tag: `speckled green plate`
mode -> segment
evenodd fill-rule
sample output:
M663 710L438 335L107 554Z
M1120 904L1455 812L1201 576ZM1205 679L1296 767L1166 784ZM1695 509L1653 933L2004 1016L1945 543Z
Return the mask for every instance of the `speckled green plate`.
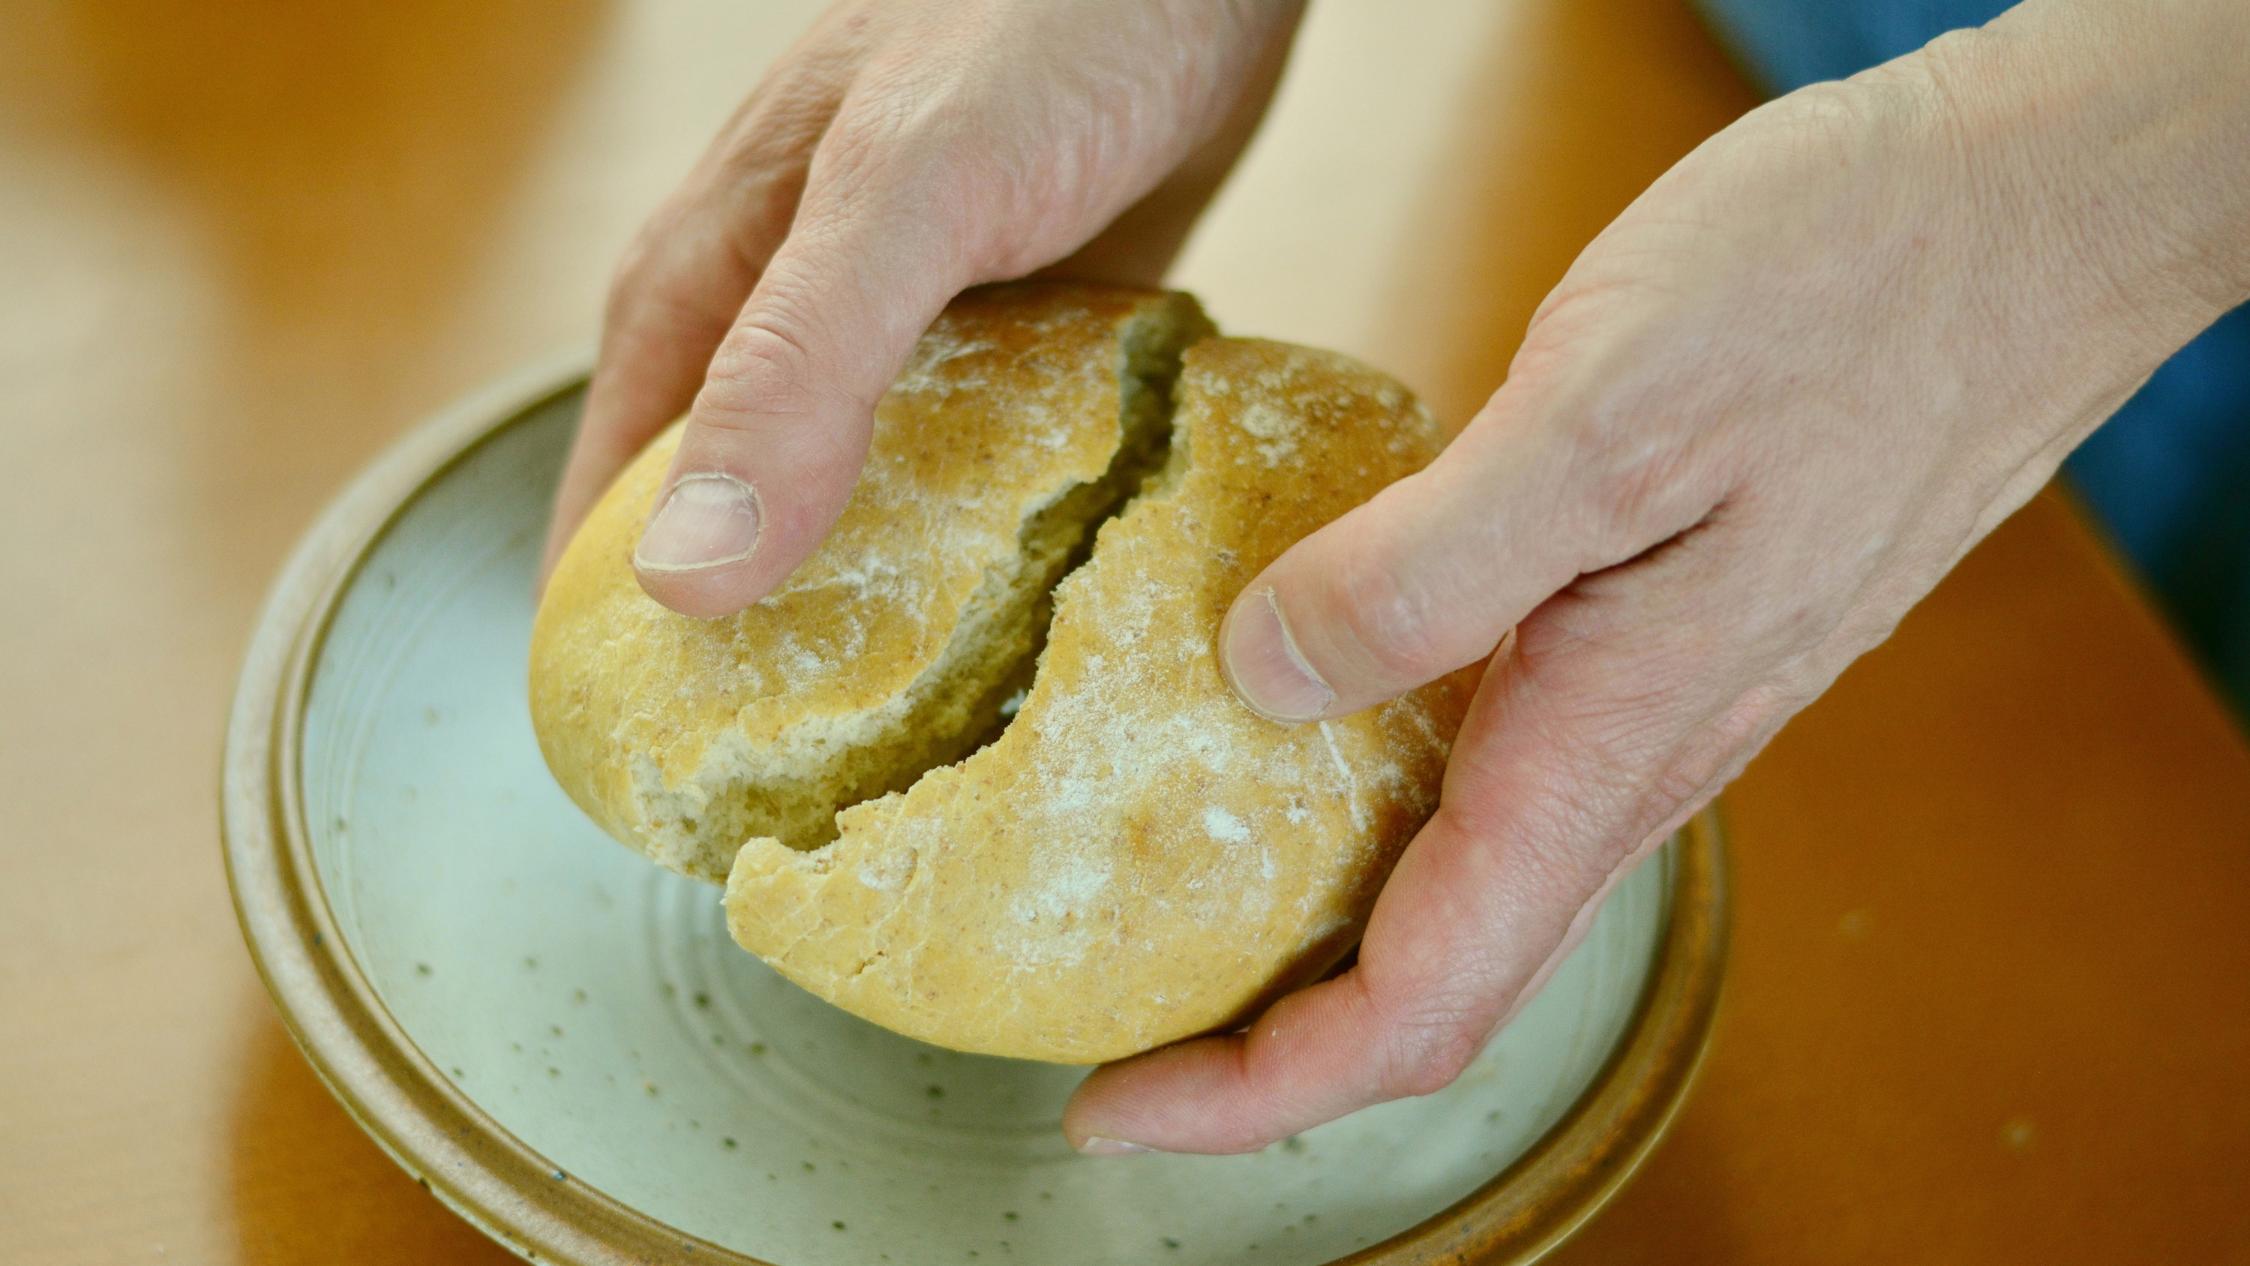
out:
M878 1030L799 992L728 941L716 891L666 873L603 837L551 783L530 734L523 688L533 569L545 511L580 399L579 365L495 389L412 434L349 489L302 543L265 607L231 719L222 798L228 864L248 944L298 1043L350 1112L444 1202L528 1259L577 1263L1026 1264L1525 1261L1549 1248L1592 1212L1651 1147L1685 1090L1712 1020L1724 939L1718 836L1707 817L1616 890L1583 946L1455 1087L1315 1130L1256 1157L1083 1159L1060 1141L1058 1113L1081 1070L959 1055Z

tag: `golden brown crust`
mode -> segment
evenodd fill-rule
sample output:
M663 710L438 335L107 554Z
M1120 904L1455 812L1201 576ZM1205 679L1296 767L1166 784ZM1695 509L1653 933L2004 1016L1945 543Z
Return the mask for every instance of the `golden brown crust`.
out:
M582 808L614 836L678 871L720 883L737 844L750 834L832 831L833 798L819 810L819 796L866 777L842 757L915 721L929 729L962 728L980 702L972 688L951 699L940 668L971 621L992 617L994 578L1009 582L1027 517L1077 486L1099 479L1118 452L1127 339L1144 326L1174 323L1186 338L1206 327L1185 295L1061 285L1020 285L965 294L922 340L898 382L879 405L867 468L832 534L774 594L734 618L705 622L670 614L640 591L630 565L631 548L677 445L677 428L651 445L604 496L558 563L538 613L530 658L533 724L552 772ZM745 783L768 788L764 804L739 795Z
M1314 726L1278 726L1247 711L1223 684L1212 652L1219 621L1232 597L1285 547L1434 456L1440 436L1428 417L1394 381L1338 356L1260 341L1214 339L1193 346L1175 390L1175 457L1164 478L1102 528L1091 560L1061 584L1049 641L1022 712L998 741L957 765L933 770L908 790L846 810L837 842L811 854L752 839L735 858L725 903L735 939L808 989L862 1016L926 1041L973 1051L1063 1062L1107 1061L1239 1019L1275 991L1327 966L1353 939L1396 855L1433 808L1449 743L1465 706L1470 682L1459 674L1382 707Z

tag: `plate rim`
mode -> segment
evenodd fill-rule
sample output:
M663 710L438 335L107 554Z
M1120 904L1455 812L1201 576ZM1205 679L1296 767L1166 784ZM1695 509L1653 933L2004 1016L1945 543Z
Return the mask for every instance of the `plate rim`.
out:
M580 349L530 365L456 401L396 441L334 498L290 553L260 609L230 710L220 777L220 835L233 906L251 958L293 1041L347 1113L390 1157L454 1212L520 1257L575 1266L689 1263L777 1266L672 1227L565 1173L468 1098L413 1042L349 950L315 868L296 775L311 674L342 600L382 537L430 484L546 406L586 386L592 356ZM1684 823L1672 851L1672 893L1654 966L1616 1047L1569 1110L1516 1159L1444 1210L1328 1266L1429 1266L1461 1260L1530 1263L1557 1246L1612 1198L1666 1133L1703 1062L1719 1005L1729 926L1723 823L1716 803Z

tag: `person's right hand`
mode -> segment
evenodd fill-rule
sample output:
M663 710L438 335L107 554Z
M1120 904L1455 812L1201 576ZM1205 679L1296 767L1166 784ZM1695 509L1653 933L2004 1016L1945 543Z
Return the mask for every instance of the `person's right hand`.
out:
M683 185L641 233L612 285L596 372L550 525L547 567L619 467L693 401L677 458L634 558L643 588L664 605L699 618L732 614L770 591L818 544L844 506L866 456L874 406L927 326L960 290L1050 267L1089 279L1153 284L1254 128L1277 79L1303 0L941 0L881 4L843 0L770 70Z

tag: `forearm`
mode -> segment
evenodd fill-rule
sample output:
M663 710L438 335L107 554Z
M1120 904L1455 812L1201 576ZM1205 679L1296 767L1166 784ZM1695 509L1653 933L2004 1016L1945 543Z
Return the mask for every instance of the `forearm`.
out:
M1968 141L2001 151L2020 192L2040 204L2024 211L2060 237L2092 280L2113 288L2112 302L2167 354L2217 316L2250 298L2250 5L2238 0L2027 0L1981 31L1929 51L1960 111Z

